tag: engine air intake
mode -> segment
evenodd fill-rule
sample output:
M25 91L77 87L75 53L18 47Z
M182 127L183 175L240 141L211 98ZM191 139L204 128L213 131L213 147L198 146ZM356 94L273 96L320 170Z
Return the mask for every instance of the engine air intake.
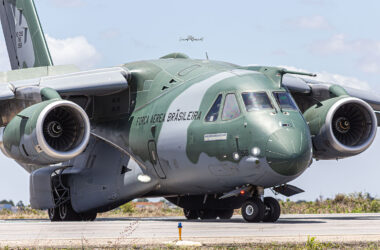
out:
M377 127L377 119L375 113L369 104L360 99L348 96L342 96L323 101L320 105L315 105L305 111L304 116L309 125L310 131L313 137L313 157L317 159L339 159L356 155L366 150L372 143L376 135Z
M43 124L43 135L48 145L57 151L66 152L78 146L83 139L84 133L84 123L80 113L71 107L60 106L53 109L47 114Z
M80 154L84 150L88 143L90 134L90 125L88 117L84 110L81 107L74 103L69 101L62 100L60 101L56 101L51 103L42 110L38 118L36 128L36 134L39 145L44 152L51 157L62 161L70 159Z
M361 145L367 141L372 130L373 126L377 126L377 124L373 124L374 121L371 118L370 111L363 106L357 103L346 103L337 109L333 117L332 124L333 133L339 142L347 146L356 146Z

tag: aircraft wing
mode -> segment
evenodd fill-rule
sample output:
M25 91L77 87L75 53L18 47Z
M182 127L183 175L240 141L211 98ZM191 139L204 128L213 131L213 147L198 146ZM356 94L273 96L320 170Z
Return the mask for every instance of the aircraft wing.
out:
M330 93L330 87L338 84L323 82L291 75L284 75L282 84L287 87L294 97L297 103L300 107L302 112L306 109L309 105L305 105L305 103L313 103L312 99L320 101L331 98ZM379 122L378 121L380 127L380 95L369 91L352 88L344 86L340 86L343 87L350 96L358 98L363 100L371 106L375 112Z
M129 71L125 68L121 67L106 68L102 69L87 71L80 71L62 74L62 71L68 71L67 67L63 66L51 66L47 67L33 68L0 73L0 127L5 125L20 111L29 106L42 101L40 91L45 88L50 88L56 90L61 97L68 99L72 97L81 96L91 97L94 96L105 96L114 94L123 91L129 87L128 83L130 75ZM61 72L57 75L48 72ZM76 70L71 67L70 71ZM27 77L31 77L28 79L22 79Z
M84 95L88 96L97 95L106 95L121 91L128 88L128 79L130 74L127 69L120 67L114 67L112 68L108 68L96 70L75 72L66 74L49 76L49 75L23 80L11 80L0 83L0 102L6 100L14 99L18 90L27 87L35 87L42 88L46 87L54 89L62 96L75 95Z
M306 95L313 96L317 91L321 92L322 91L329 91L329 88L335 84L307 79L290 75L285 75L283 79L283 85L287 87L292 93L304 94ZM345 89L350 96L356 97L365 101L370 104L373 109L380 112L380 95L372 92L343 86L340 86Z

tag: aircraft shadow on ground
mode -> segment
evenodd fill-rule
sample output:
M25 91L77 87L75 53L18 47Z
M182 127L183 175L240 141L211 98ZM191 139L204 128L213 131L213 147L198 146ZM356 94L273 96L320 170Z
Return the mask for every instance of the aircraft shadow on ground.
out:
M333 216L307 217L287 218L279 219L275 224L305 224L326 223L330 220L380 220L380 216L375 216L370 215L366 216ZM143 221L161 221L176 222L180 222L189 221L184 218L176 217L172 218L168 217L157 218L157 217L148 218L148 217L143 218L137 217L122 217L118 218L97 218L96 220L97 222L108 221L134 221L138 220ZM225 220L216 219L206 220L192 220L188 222L201 223L247 223L241 218L231 218L233 219ZM49 219L6 219L0 221L9 222L49 222Z
M227 220L214 219L208 220L187 220L184 218L130 218L100 218L96 220L99 221L133 221L137 220L146 221L160 221L177 222L181 222L204 223L249 223L243 220L245 219L235 218ZM277 221L276 223L281 224L307 224L322 223L326 223L325 221L309 220L303 218L303 220L297 219L285 219ZM267 224L271 224L269 223L264 223Z
M300 217L296 219L315 219L332 220L380 220L380 216L375 216L370 215L366 216L343 216L323 217L325 216L311 218L305 217Z

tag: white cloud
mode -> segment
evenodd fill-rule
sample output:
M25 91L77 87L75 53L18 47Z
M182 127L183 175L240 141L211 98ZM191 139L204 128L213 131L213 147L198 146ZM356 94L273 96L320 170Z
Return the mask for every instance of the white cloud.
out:
M321 71L323 72L317 73L316 79L326 82L333 83L357 89L369 90L370 89L370 85L366 82L354 77L339 75L341 74L333 74L325 71Z
M358 62L359 67L363 72L368 73L379 73L380 71L380 65L379 58L375 59L376 58L372 59L368 58L369 59L363 59Z
M380 73L380 41L364 39L357 39L351 40L347 39L344 34L338 34L333 36L327 40L314 42L311 47L311 51L317 54L336 54L349 53L359 58L356 59L357 67L364 72L369 73Z
M312 51L315 52L325 54L346 52L352 49L352 48L351 44L347 43L345 36L342 34L337 34L332 37L328 40L315 42L312 46Z
M317 15L315 16L307 16L301 17L294 19L290 20L289 23L296 27L306 29L329 29L332 27L331 26L327 20L322 16Z
M354 77L337 74L330 73L325 71L320 71L322 72L312 72L317 74L317 77L312 77L302 76L302 78L307 78L318 81L335 84L357 89L368 90L370 89L370 85L366 82ZM309 71L290 66L279 66L290 70L291 70L303 72L311 72Z
M95 66L99 61L101 56L97 51L94 46L89 43L85 37L81 36L63 39L57 39L50 36L46 35L47 42L52 56L53 61L55 65L72 64L76 65L84 69L87 69Z

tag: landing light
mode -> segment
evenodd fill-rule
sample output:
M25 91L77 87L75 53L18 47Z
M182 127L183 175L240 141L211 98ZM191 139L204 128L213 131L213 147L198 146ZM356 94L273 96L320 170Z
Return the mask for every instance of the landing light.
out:
M258 156L259 155L261 151L260 148L256 147L255 147L253 148L252 148L251 152L253 156Z
M234 154L233 152L233 159L237 161L240 159L240 155L239 154L235 152Z
M147 175L138 175L137 179L141 182L146 183L150 182L151 181L151 177Z

